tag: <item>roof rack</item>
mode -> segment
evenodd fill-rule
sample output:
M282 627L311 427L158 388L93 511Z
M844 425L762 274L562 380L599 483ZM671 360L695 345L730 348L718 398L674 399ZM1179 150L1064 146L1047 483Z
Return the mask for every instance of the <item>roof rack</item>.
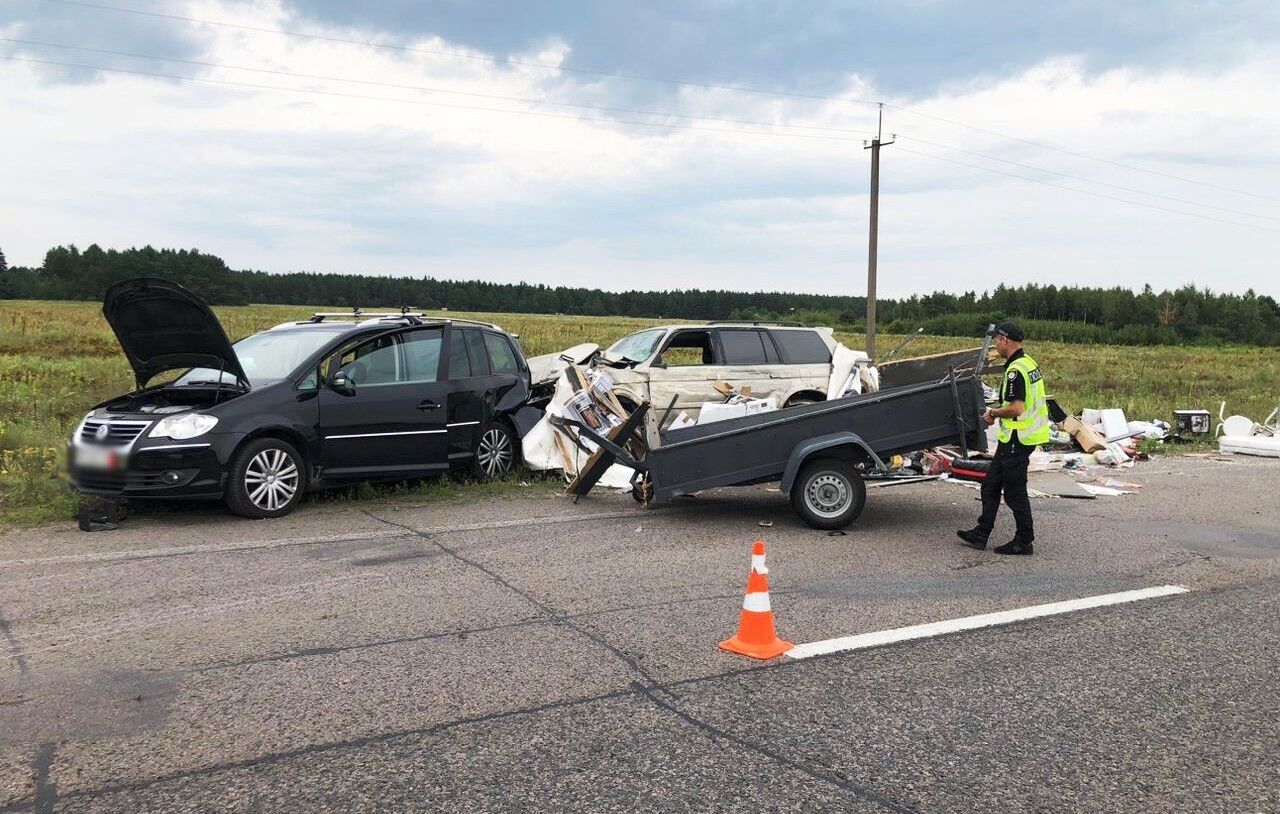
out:
M777 321L721 320L719 321L711 321L705 324L712 325L740 325L763 326L792 327L799 327L803 328L808 327L806 324L798 322Z
M463 319L451 317L445 317L440 319L446 322L457 323L461 323L486 327L498 330L502 330L501 327L495 324L477 320Z
M443 323L461 323L480 326L498 330L504 330L499 326L489 322L451 317L432 317L409 307L405 307L397 311L364 311L359 308L344 312L316 312L306 321L314 323L340 319L362 321L404 319L412 323L417 324L427 321Z
M409 324L421 324L424 320L424 314L410 307L403 307L398 311L365 311L355 306L348 312L316 312L306 321L310 323L319 323L329 320L351 320L363 323L387 320L403 320Z

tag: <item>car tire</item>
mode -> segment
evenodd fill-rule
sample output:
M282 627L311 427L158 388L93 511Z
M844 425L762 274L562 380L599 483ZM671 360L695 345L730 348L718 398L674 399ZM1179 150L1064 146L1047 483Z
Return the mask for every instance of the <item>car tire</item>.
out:
M519 445L517 436L510 425L502 421L492 421L480 433L472 463L472 474L479 479L488 480L498 480L512 474L519 459Z
M810 527L823 530L841 529L852 523L862 512L866 499L866 486L852 464L845 460L827 457L810 461L804 465L791 488L790 497L793 509Z
M809 405L820 403L821 401L810 396L800 395L798 396L794 396L786 402L783 409Z
M302 456L294 446L283 440L275 438L261 438L245 443L232 458L224 500L230 511L239 516L256 519L280 517L289 513L302 498L307 486L306 466Z

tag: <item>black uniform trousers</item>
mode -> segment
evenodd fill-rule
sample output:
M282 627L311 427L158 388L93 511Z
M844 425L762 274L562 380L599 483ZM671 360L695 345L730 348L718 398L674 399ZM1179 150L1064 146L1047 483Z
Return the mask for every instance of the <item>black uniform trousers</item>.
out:
M995 456L982 483L981 493L982 511L977 527L980 532L989 536L994 527L1002 494L1006 503L1014 514L1017 538L1024 543L1031 543L1034 539L1033 522L1027 484L1029 458L1035 447L1021 444L1015 436L1011 441L998 444Z

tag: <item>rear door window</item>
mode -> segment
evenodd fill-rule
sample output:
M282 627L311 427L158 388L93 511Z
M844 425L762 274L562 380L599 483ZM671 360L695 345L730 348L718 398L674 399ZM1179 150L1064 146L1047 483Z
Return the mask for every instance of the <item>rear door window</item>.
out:
M831 353L827 345L816 332L809 330L776 330L771 333L781 349L784 363L791 364L829 364L831 360Z
M508 341L503 337L485 332L483 336L488 355L493 373L515 374L519 372L519 366L514 353Z
M412 331L403 336L407 376L407 380L413 382L434 382L438 380L443 333L439 327Z
M450 379L460 379L472 377L471 367L468 355L464 332L460 330L452 330L450 336L449 369L448 375Z
M764 343L764 337L760 331L745 329L741 330L728 329L719 331L719 335L725 365L763 365L768 361Z
M466 338L468 356L473 376L486 376L490 374L489 360L480 331L466 328L463 332Z

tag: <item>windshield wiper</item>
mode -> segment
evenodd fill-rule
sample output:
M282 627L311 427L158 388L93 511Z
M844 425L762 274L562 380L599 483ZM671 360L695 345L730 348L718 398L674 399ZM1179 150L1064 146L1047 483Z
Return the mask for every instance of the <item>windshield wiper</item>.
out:
M211 385L242 388L245 386L237 382L210 380L195 380L182 383L182 386Z

